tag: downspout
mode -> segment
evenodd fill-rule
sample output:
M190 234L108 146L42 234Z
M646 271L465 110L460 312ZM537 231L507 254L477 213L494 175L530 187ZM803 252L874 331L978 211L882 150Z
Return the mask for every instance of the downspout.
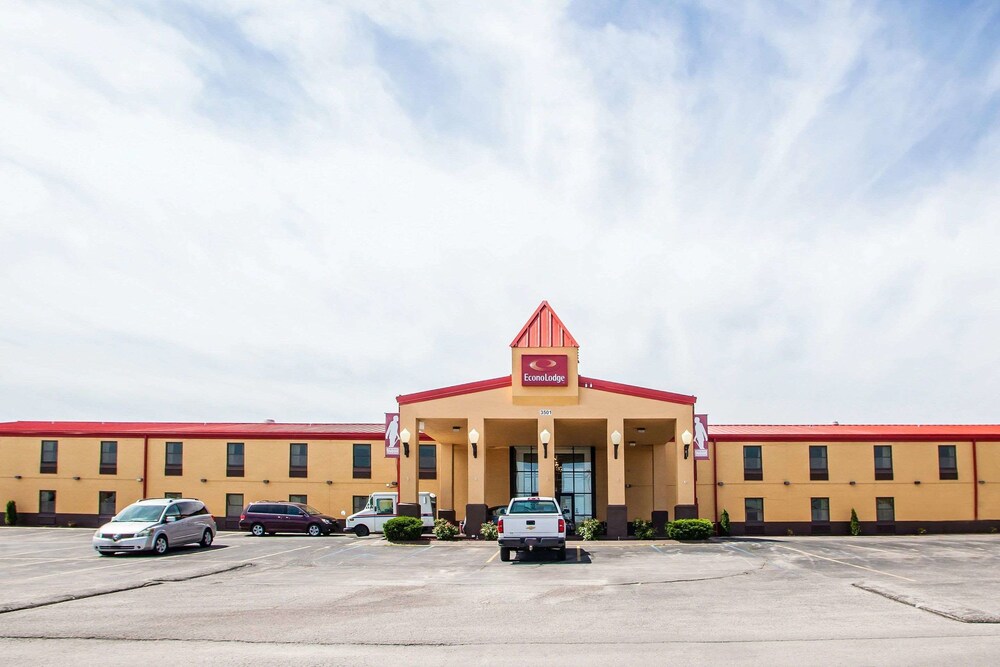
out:
M978 510L979 505L978 500L978 489L979 485L977 453L977 442L972 439L973 476L973 488L974 492L973 496L974 504L974 521L979 521Z
M149 435L144 436L143 453L143 465L142 488L142 499L147 498L148 463L148 449Z
M718 502L718 489L717 470L718 450L716 441L711 441L713 451L711 452L713 465L712 488L713 486L713 498L714 510L716 522L720 520L721 515L720 514Z

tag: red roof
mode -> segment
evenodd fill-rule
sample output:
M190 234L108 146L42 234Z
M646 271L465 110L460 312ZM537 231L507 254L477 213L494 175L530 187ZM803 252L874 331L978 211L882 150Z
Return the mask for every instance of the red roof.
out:
M571 347L579 347L579 345L553 310L547 301L542 301L540 305L511 343L511 348Z
M46 421L18 421L0 424L0 435L13 436L84 436L223 438L276 439L381 440L384 436L384 423L359 423L341 424L319 423L187 423L165 422L68 422Z
M652 389L581 376L579 376L579 383L581 387L638 397L674 403L694 405L697 398L694 396Z
M511 376L500 377L397 396L397 403L401 405L446 398L511 386L512 382ZM696 397L680 394L580 376L579 387L656 400L694 405Z
M472 382L397 396L397 404L402 405L457 396L511 386L513 378L509 375L507 376Z
M895 441L1000 439L1000 425L850 425L842 424L820 425L721 425L709 424L709 439L715 441L860 441Z

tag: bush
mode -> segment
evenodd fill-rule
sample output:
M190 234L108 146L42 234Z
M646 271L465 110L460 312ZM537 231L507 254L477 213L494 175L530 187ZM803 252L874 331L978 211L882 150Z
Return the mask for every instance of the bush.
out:
M590 518L578 523L576 532L585 540L590 541L596 540L603 533L601 522L594 518Z
M5 518L5 524L9 526L16 526L18 518L15 500L9 500L6 505Z
M423 526L421 519L414 517L397 517L386 521L383 528L383 532L386 539L393 542L416 540L421 537Z
M438 540L453 540L458 535L459 531L458 527L443 518L439 518L435 522L433 533Z
M480 534L481 538L485 540L494 540L498 539L498 530L496 525L491 522L486 522L481 525Z
M861 533L861 527L856 512L853 507L851 511L850 528L850 534L853 536L859 536Z
M730 518L728 512L724 509L721 515L719 525L719 529L720 535L725 536L730 536L731 526Z
M672 539L679 540L699 540L708 539L711 535L713 531L713 525L708 519L679 519L668 524L667 529L667 536Z
M640 519L634 519L632 523L635 537L641 540L654 539L655 533L651 522Z

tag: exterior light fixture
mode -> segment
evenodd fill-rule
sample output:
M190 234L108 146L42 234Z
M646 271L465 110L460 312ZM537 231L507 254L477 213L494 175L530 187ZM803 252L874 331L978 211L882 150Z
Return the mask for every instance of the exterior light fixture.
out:
M644 434L646 430L645 427L639 427L636 429L639 434Z
M472 450L473 458L478 458L478 445L480 434L474 427L469 433L469 441Z
M16 475L14 475L14 479L18 480L22 479L22 476L18 474ZM982 483L984 482L979 482Z
M921 481L919 480L915 480L914 483L916 485L920 485L921 483Z
M461 429L461 427L457 425L453 425L452 430L455 432L459 432Z
M724 486L724 482L720 481L718 483L717 481L717 486L722 487Z
M693 438L692 433L688 430L686 430L682 433L681 438L683 445L683 455L685 460L689 458L690 448Z
M788 480L784 480L783 484L786 486L789 486L790 484L790 482Z
M333 481L331 480L326 480L326 484L328 485L332 485L333 483Z
M547 429L543 429L539 434L540 440L543 446L543 458L547 459L548 446L551 438L551 433Z
M403 445L403 452L405 457L409 459L410 453L410 447L409 442L411 435L408 429L404 428L399 435L401 441Z
M72 479L76 481L80 481L81 477L79 476L73 476L73 478Z
M629 447L634 447L636 446L636 442L634 441L629 441L628 443Z
M614 459L618 459L618 454L622 436L619 431L616 430L611 433L611 441L613 445L614 451Z
M852 486L856 485L856 482L853 480L852 480L848 483Z
M143 480L143 476L142 478L141 476L136 478L136 482L142 482Z
M265 484L269 484L270 482L270 480L268 479L264 479L261 481Z
M207 480L206 478L202 478L201 477L200 482L205 483L207 482Z

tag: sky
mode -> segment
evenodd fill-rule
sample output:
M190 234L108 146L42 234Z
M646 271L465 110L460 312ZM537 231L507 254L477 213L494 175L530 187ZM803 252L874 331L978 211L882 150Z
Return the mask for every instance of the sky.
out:
M399 394L510 374L510 342L542 300L547 300L580 343L582 375L697 396L711 423L999 423L1000 401L1000 4L994 2L508 2L498 3L52 2L0 2L0 420L380 422Z

